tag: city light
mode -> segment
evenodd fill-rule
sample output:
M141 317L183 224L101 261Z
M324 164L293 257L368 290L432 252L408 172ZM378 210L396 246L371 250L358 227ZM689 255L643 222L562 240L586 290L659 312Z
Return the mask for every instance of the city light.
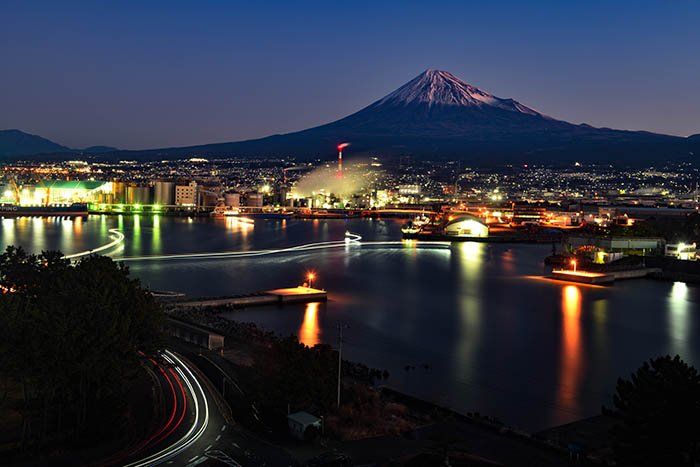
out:
M573 271L576 272L577 268L577 261L574 259L572 259L570 264L571 264Z

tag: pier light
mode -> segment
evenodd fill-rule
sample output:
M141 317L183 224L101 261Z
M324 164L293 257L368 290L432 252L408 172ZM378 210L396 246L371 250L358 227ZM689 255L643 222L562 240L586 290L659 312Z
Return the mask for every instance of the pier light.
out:
M572 259L570 264L571 264L573 271L576 272L577 268L577 261L574 259Z
M314 272L309 272L307 275L308 284L309 288L312 288L313 281L315 280L316 276Z

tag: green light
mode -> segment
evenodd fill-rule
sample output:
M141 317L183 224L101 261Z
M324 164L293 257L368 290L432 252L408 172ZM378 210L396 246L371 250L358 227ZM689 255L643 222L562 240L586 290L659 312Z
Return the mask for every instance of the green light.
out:
M161 207L160 205L156 204L155 203L152 207L152 210L155 211L160 211Z
M135 204L134 203L133 208L136 211L140 211L142 207L141 206L140 204Z

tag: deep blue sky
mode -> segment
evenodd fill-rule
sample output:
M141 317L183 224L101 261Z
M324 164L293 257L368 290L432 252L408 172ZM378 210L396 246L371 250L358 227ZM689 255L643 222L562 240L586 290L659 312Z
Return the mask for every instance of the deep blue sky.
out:
M446 69L472 84L501 97L511 97L548 115L573 122L686 135L700 131L700 2L694 0L660 1L467 1L445 2L376 1L262 2L210 1L1 1L0 8L0 128L19 128L73 147L103 144L129 149L237 140L296 130L334 120L368 105L428 68Z

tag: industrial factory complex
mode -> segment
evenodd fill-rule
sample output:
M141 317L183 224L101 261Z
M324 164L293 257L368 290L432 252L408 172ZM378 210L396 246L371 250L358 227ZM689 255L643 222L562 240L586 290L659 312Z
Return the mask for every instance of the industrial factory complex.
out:
M403 238L421 240L469 240L495 242L561 243L567 251L587 254L594 263L610 263L627 254L660 254L687 260L696 259L695 240L687 235L657 235L652 231L630 236L636 222L646 227L663 222L685 223L699 211L696 169L684 165L624 171L599 166L535 167L468 168L459 164L398 159L343 160L343 151L352 148L346 142L338 145L338 160L299 164L292 160L191 159L154 162L96 162L74 161L50 163L23 162L4 166L0 175L0 216L116 214L124 215L235 216L279 218L298 218L401 217Z

